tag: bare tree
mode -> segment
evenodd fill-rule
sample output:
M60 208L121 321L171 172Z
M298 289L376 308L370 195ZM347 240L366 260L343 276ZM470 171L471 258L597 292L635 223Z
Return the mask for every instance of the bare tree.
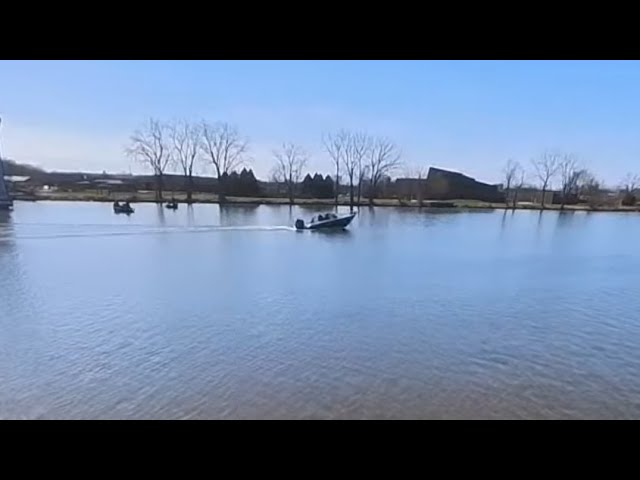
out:
M579 195L586 197L588 203L591 208L594 208L603 203L603 182L599 181L591 172L585 169L582 173L578 181L577 188Z
M358 145L357 152L358 150L357 160L358 168L357 181L358 179L357 188L357 203L359 208L361 203L363 183L369 172L369 166L367 162L366 156L368 152L372 147L372 140L370 136L362 134L362 138L356 137L356 144Z
M512 209L515 209L517 205L519 193L524 186L526 178L526 171L521 167L518 173L519 177L515 181L513 187L514 193L512 197Z
M398 147L390 140L383 137L379 137L372 141L371 147L368 152L369 162L370 185L369 200L370 204L373 204L373 199L376 197L378 185L382 178L390 174L395 170L401 166L401 153Z
M504 186L505 194L505 200L508 206L509 197L510 195L513 201L513 197L518 195L514 190L516 184L521 176L522 167L520 166L519 162L509 159L506 165L503 170L504 179L505 181ZM513 208L515 208L515 201L513 204Z
M171 153L173 160L182 170L185 180L185 187L187 194L187 202L191 203L193 191L193 178L194 168L200 153L200 144L201 138L199 126L190 123L186 121L181 121L170 124L169 133L172 145Z
M326 151L334 164L335 168L334 190L335 192L335 205L337 209L338 203L340 180L340 168L344 161L345 152L348 144L349 133L343 129L334 134L328 134L323 136L323 144Z
M629 173L623 178L620 188L626 193L633 194L640 188L640 175Z
M214 167L218 181L218 196L220 204L226 202L226 190L225 177L244 163L248 148L248 141L240 135L236 128L226 123L220 123L212 124L202 121L200 128L201 139L200 148L202 152Z
M368 175L369 170L369 166L365 162L366 158L362 157L359 162L358 169L358 175L357 198L357 204L359 207L361 203L362 191L363 183Z
M623 179L621 186L622 193L623 193L621 202L623 206L632 206L636 205L637 199L637 194L640 187L640 176L632 173L628 173Z
M126 150L127 155L131 158L147 167L152 171L156 181L156 202L162 202L163 198L163 177L172 159L167 145L166 132L166 126L157 120L150 118L147 124L136 130L130 138L130 143Z
M303 169L308 160L308 156L302 148L292 143L285 143L280 150L274 151L274 156L277 162L273 172L273 178L276 182L285 184L287 188L290 204L294 203L295 188L302 178Z
M353 211L355 191L354 191L356 184L353 182L357 181L361 189L361 181L363 178L365 166L364 158L370 148L371 142L368 136L363 133L354 133L346 132L345 135L346 146L344 151L343 162L346 173L349 180L350 202L350 210Z
M579 163L573 154L564 154L560 156L558 163L558 170L560 174L561 186L561 209L564 209L568 197L573 194L577 195L580 179L587 171L579 167Z
M410 179L414 179L418 181L413 185L412 191L409 193L417 199L419 206L423 206L423 200L425 185L423 180L427 178L428 172L428 168L421 165L415 165L407 167L405 175Z
M559 168L560 160L562 156L560 153L549 152L545 152L537 159L532 160L532 165L534 169L535 175L539 180L541 184L541 191L542 195L541 202L541 208L544 209L545 205L545 197L547 189L551 187L551 182L553 178L557 173Z

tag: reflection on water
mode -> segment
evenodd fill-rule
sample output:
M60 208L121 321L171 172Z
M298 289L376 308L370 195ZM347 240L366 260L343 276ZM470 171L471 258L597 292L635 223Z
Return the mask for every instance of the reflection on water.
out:
M292 225L296 218L309 219L327 207L183 205L175 212L140 203L131 217L113 215L110 204L18 203L14 212L0 216L0 418L640 418L640 315L636 273L640 270L639 221L634 215L512 211L446 213L439 209L361 208L348 231L341 232L296 232Z
M196 225L195 213L194 206L190 204L186 206L187 212L187 225L191 227L195 225Z
M504 231L506 225L508 213L509 212L505 209L502 215L501 222L501 230Z
M162 226L166 225L165 208L164 204L158 203L159 204L155 204L155 206L157 213L158 224Z
M257 211L260 205L254 204L247 204L245 205L215 205L214 208L217 208L219 212L220 225L225 226L232 226L253 225L256 223Z
M12 211L0 210L0 228L6 228L10 227L12 219L11 217Z
M14 229L11 215L11 211L6 211L0 210L0 249L2 249L4 244L5 247L12 243L14 238Z

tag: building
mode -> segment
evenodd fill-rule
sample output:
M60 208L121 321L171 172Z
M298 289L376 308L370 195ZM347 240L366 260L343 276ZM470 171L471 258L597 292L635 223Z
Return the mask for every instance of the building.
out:
M495 203L505 202L505 194L501 190L499 185L493 185L480 182L463 174L433 167L430 167L427 177L425 188L425 199L442 200L476 200Z

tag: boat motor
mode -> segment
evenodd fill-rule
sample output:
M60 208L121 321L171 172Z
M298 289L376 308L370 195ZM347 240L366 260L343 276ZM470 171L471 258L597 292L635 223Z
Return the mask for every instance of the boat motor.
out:
M305 224L304 220L300 219L297 219L295 223L295 228L299 230L303 229L305 228Z

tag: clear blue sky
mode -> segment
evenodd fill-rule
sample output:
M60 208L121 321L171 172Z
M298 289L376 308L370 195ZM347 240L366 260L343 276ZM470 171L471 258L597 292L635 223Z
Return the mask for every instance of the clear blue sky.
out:
M147 117L223 120L234 123L252 140L252 166L261 178L270 172L272 149L285 140L302 144L312 155L311 170L330 171L330 166L321 150L321 132L347 127L390 136L402 147L406 164L434 165L463 171L485 181L501 181L501 168L509 157L528 165L530 159L550 147L574 153L602 179L615 184L627 171L640 172L640 62L624 61L208 61L0 61L0 114L3 118L0 142L3 155L52 169L102 171L141 171L122 154L130 132Z

